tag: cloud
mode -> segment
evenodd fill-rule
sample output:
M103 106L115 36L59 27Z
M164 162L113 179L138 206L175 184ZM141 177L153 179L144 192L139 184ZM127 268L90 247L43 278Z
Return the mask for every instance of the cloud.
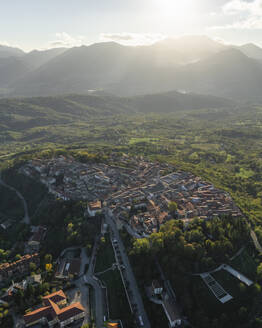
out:
M60 32L55 34L56 40L50 42L50 47L54 48L55 47L75 47L83 45L85 37L83 36L78 36L74 37L69 34L65 32Z
M253 11L254 2L247 2L243 0L234 0L227 2L222 8L223 13L226 15L238 15L242 13L249 13Z
M261 30L262 28L262 19L260 18L252 17L241 21L237 21L231 24L216 26L211 27L211 29L230 30L228 29L245 30Z
M126 45L130 45L134 46L139 45L147 45L152 44L158 41L162 40L166 38L166 36L162 34L153 34L133 33L104 33L100 34L100 41L104 42L109 41L113 41L121 43Z
M225 4L222 8L223 15L232 16L233 22L225 25L217 26L213 26L212 29L245 29L247 30L262 29L262 0L254 0L250 1L240 0L231 0Z
M0 45L4 46L11 47L10 43L9 43L6 41L1 41L0 39Z

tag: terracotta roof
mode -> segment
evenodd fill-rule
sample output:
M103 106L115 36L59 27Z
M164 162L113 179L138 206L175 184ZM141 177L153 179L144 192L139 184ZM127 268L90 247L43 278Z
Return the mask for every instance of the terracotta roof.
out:
M58 313L58 317L60 321L64 321L71 317L73 317L85 311L82 305L78 302L79 303L75 303L65 308L61 309L59 315Z
M85 311L82 305L78 302L70 305L66 307L60 309L56 303L63 299L67 299L64 293L61 289L60 291L50 294L44 297L43 298L46 306L31 312L24 315L24 320L26 324L29 324L37 321L44 317L49 321L57 317L60 321L64 321L81 313Z
M27 254L23 256L18 260L14 262L10 263L4 263L0 265L0 270L10 269L17 266L21 265L25 263L27 263L31 260L32 260L37 257L38 257L38 253L36 253L31 255Z
M23 317L26 324L32 323L36 321L41 319L42 318L47 316L50 315L50 306L45 306L47 307L43 307L36 310L28 313Z
M102 206L101 201L97 201L93 202L90 202L89 205L90 210L96 210L101 209Z
M108 323L108 328L118 328L119 327L118 323Z
M55 298L56 296L60 298L59 299L63 298L61 299L66 299L66 296L62 290L58 290L60 291L57 291L48 295L43 297L43 299L50 299L54 302L56 302L52 299Z

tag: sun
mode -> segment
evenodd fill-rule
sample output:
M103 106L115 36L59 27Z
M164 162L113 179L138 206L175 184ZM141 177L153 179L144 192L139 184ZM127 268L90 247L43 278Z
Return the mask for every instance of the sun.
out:
M196 8L195 5L196 1L192 0L154 0L155 4L156 10L159 14L165 16L172 17L175 19L185 19L190 18L193 14Z

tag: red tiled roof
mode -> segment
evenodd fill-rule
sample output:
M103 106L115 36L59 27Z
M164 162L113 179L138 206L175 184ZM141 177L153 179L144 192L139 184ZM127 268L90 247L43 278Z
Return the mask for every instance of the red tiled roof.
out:
M67 307L62 309L58 315L58 317L60 321L64 321L81 313L84 312L84 309L82 305L78 302L79 303L75 303Z
M16 266L22 265L23 263L27 263L31 260L32 260L36 257L38 257L38 253L36 253L31 255L27 254L23 256L18 260L14 262L10 263L4 263L0 265L0 271L3 270L15 267Z
M54 299L56 297L60 298L59 299L59 300L66 299L66 296L62 290L58 290L60 291L57 291L48 295L43 297L43 299L50 299L54 302L55 302Z
M29 324L37 321L44 317L46 317L48 320L52 318L58 317L59 321L64 321L79 314L84 312L84 308L83 307L79 302L75 303L72 304L66 307L60 309L56 302L59 302L61 300L66 299L65 293L61 290L57 292L55 292L44 297L43 298L44 302L46 306L31 312L24 315L24 320L26 324Z
M51 310L50 306L45 306L47 307L43 307L36 310L28 313L23 317L26 324L29 324L37 321L46 316L50 315L50 310Z

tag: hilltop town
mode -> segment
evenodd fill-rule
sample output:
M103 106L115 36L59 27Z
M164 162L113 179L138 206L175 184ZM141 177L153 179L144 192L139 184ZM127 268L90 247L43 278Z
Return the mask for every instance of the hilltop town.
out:
M40 159L32 160L21 168L20 172L34 178L38 179L48 187L49 192L55 196L64 200L82 200L88 203L87 214L93 216L105 207L110 208L116 218L128 224L133 232L143 236L159 231L161 224L174 217L183 220L185 224L196 218L207 220L224 215L230 215L234 217L240 217L241 213L228 193L218 189L213 185L190 173L178 171L171 165L166 163L150 162L140 157L132 158L125 155L118 159L113 154L110 160L111 164L99 163L79 163L72 157L61 156L51 159ZM178 205L172 216L170 216L170 206L173 202Z

